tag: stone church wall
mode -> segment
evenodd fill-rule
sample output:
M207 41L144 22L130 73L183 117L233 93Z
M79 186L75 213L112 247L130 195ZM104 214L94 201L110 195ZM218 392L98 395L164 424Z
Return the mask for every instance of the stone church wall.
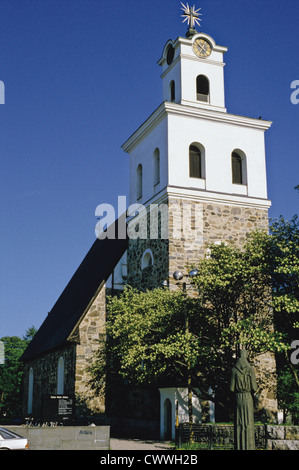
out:
M87 367L91 364L95 354L101 345L105 341L106 319L106 292L104 286L97 295L88 310L78 328L78 343L76 349L75 393L77 402L78 413L97 413L105 411L105 403L102 399L95 397L88 383L90 378L87 371Z
M83 414L91 414L105 411L105 403L101 400L95 397L88 384L89 377L86 369L90 365L95 353L105 339L106 301L105 286L98 293L86 312L84 317L81 322L73 333L69 343L54 351L49 352L29 362L24 365L23 386L23 413L26 418L28 415L28 402L29 372L31 367L33 370L33 390L32 411L31 416L40 421L42 414L42 399L43 395L52 394L57 394L57 384L58 362L62 356L64 364L64 395L68 395L75 396L76 408L76 416Z
M191 204L183 199L170 199L168 203L171 211L160 214L160 226L158 235L161 235L161 225L167 223L168 237L162 238L150 238L150 217L148 212L146 224L142 227L146 232L141 239L130 239L128 253L128 284L141 289L150 289L161 286L162 281L167 280L171 288L176 288L172 275L175 270L181 269L184 273L204 255L210 244L223 241L232 242L241 247L245 241L248 233L256 227L267 229L268 225L267 211L250 208L208 203L192 202L190 208L190 224L180 225L181 212L183 204ZM106 339L105 323L106 319L106 289L102 286L95 296L70 337L69 342L60 348L30 362L25 364L24 383L24 415L27 415L29 369L33 367L34 377L33 404L32 416L40 417L43 394L57 394L57 370L60 357L64 359L64 394L76 396L76 416L105 412L105 400L95 396L88 383L89 379L87 368L91 363L97 350ZM266 366L270 377L275 373L275 362L273 356L259 357L259 370ZM265 391L261 398L263 408L275 408L275 398L273 389ZM153 265L142 268L142 258L145 250L151 250L153 257Z
M41 419L42 413L42 396L50 394L57 394L57 382L58 360L62 357L64 361L64 374L65 378L64 395L74 395L74 374L76 357L75 359L75 345L69 344L56 351L50 352L25 364L23 378L23 415L26 417L31 416L38 420ZM32 367L33 371L33 390L32 413L28 414L28 399L29 377L29 372Z
M203 203L192 201L191 206L191 216L190 220L191 224L184 224L181 238L169 240L169 270L170 274L179 269L186 273L186 268L197 262L201 257L205 255L210 245L221 242L232 243L238 247L242 247L246 240L249 233L255 228L266 230L268 229L268 212L264 210L239 206L209 203ZM170 233L172 233L182 213L182 206L189 202L182 199L170 199L170 207L174 206L176 209L171 211L172 215L169 222Z
M172 275L178 268L185 273L191 265L195 264L206 253L209 246L218 242L228 242L240 247L244 244L249 233L256 228L268 230L268 210L238 206L191 201L184 199L170 198L163 203L168 206L168 213L162 211L159 215L159 222L158 238L153 238L150 211L147 212L145 222L132 219L131 224L137 228L139 238L129 240L128 259L128 284L141 289L159 287L164 280L169 279L169 284L174 284ZM143 254L148 248L152 251L154 261L153 265L149 271L141 268ZM168 237L162 238L161 234L167 233Z
M161 225L167 223L168 238L151 239L150 211L147 212L146 224L142 223L138 227L140 239L129 239L128 258L128 284L139 289L153 288L160 287L162 282L167 280L169 288L177 289L176 282L173 278L173 273L179 269L185 274L206 254L210 245L221 242L231 243L240 248L244 245L250 232L255 229L268 230L268 210L234 205L193 201L176 198L170 198L163 204L168 204L168 212L160 213L159 226L159 238L163 230ZM259 410L266 410L271 417L277 412L277 404L275 396L276 382L276 365L274 355L267 353L258 357L255 365L258 379L263 377L263 383L265 378L268 385L260 394L258 406ZM142 269L142 259L144 251L150 249L153 255L153 265ZM132 224L137 224L133 219ZM186 213L186 220L183 219Z

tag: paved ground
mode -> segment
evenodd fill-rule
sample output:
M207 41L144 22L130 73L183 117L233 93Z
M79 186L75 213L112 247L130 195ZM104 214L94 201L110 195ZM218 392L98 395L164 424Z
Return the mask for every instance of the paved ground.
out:
M129 439L124 439L110 438L110 449L113 450L155 450L153 451L159 450L163 451L173 449L173 447L170 443L166 442L158 442L149 440Z

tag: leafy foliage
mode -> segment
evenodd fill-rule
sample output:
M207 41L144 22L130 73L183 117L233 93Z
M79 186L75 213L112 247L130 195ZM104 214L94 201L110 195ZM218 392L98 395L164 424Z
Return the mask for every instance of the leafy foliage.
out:
M200 260L196 266L199 275L191 280L197 296L189 296L184 293L158 289L141 293L128 287L120 297L111 298L108 306L107 327L107 340L90 369L92 388L102 394L107 383L112 387L118 382L124 380L133 385L166 383L186 386L188 373L194 386L199 389L203 398L212 399L208 391L212 383L218 391L213 399L224 405L227 401L227 382L234 359L240 348L246 348L252 357L270 351L276 353L280 359L285 379L281 384L281 403L285 407L286 390L290 390L290 382L298 389L292 396L292 410L297 407L299 382L296 368L291 365L288 357L291 341L298 336L299 286L299 233L298 220L296 216L288 223L282 218L273 222L270 234L260 231L252 232L242 250L225 244L211 246L209 256Z
M19 360L24 351L36 332L35 328L33 327L27 330L25 336L22 338L15 336L7 337L2 337L1 340L4 344L5 350L5 364L0 365L0 416L16 416L21 415L22 410L21 401L21 385L23 373L23 365Z
M271 239L272 257L271 261L272 271L273 287L274 307L277 314L278 324L280 328L286 331L290 334L294 330L299 328L298 316L299 308L299 221L297 215L290 221L285 221L282 216L271 225Z
M284 334L286 346L290 346L294 340L299 340L299 223L298 216L294 216L290 222L281 217L273 222L271 228L271 247L272 257L269 264L272 268L273 296L273 300L275 312L275 326L277 330ZM279 406L286 411L290 411L295 419L299 420L299 366L291 363L289 356L291 351L287 347L283 354L277 355L277 362L279 371L278 390L278 396Z
M198 361L198 355L201 348L199 337L191 331L186 331L186 311L194 320L197 315L196 304L195 300L179 292L174 293L160 289L144 292L139 292L131 288L127 288L121 297L111 298L108 307L107 334L106 349L99 352L101 360L96 363L96 370L92 367L91 372L94 378L103 376L106 372L106 368L119 371L123 378L133 384L150 383L155 383L163 378L174 377L181 381L186 375L187 363L195 367ZM100 393L105 381L99 381L95 386ZM193 329L195 329L195 325L192 321Z
M198 265L198 275L194 281L199 293L199 300L206 310L214 313L217 319L218 327L214 334L217 339L219 349L230 348L237 354L240 348L246 348L252 356L268 351L283 351L286 347L281 334L273 331L273 308L271 290L271 275L268 263L268 236L261 232L254 232L242 250L235 247L222 244L211 247L211 256L201 261Z

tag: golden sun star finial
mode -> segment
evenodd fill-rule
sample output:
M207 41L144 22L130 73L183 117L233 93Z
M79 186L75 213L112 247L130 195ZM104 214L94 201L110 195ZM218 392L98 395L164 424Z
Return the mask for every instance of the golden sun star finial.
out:
M187 21L190 29L194 30L194 29L196 25L200 26L200 21L202 20L198 17L203 15L198 11L202 9L200 8L196 10L194 4L192 8L188 3L185 5L181 2L183 13L182 18L184 18L183 23Z

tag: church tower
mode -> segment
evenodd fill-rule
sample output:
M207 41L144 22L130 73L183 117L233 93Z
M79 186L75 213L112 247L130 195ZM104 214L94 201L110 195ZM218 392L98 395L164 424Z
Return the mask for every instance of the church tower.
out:
M151 288L159 286L167 281L171 288L174 284L173 274L177 269L188 273L188 267L206 253L212 243L233 242L240 246L245 242L246 236L252 229L259 228L267 229L270 203L267 197L267 189L265 155L265 132L272 124L268 121L229 114L225 105L224 58L228 48L218 45L210 35L198 32L193 28L200 22L194 7L185 13L190 27L185 37L167 41L158 63L162 73L163 102L129 138L121 147L129 154L130 176L130 205L140 205L142 210L135 206L128 219L129 235L128 262L128 283L140 288Z

